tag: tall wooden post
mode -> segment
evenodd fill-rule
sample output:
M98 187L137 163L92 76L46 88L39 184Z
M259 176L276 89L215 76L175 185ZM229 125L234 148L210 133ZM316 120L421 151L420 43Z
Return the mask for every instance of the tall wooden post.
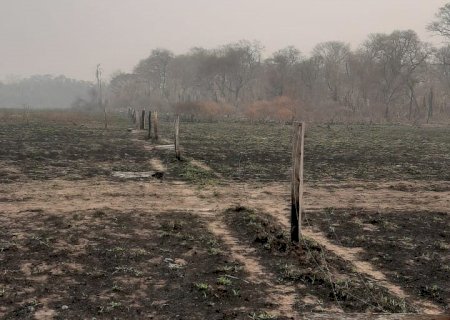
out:
M294 122L293 127L293 140L292 163L292 178L291 201L291 242L298 243L301 237L301 227L303 203L303 164L305 123Z
M140 130L144 130L145 128L145 110L143 110L141 111L140 126Z
M152 122L152 111L149 110L148 113L148 139L151 139Z
M174 143L176 158L179 160L181 160L181 154L179 144L179 125L180 119L179 115L176 116L175 125L175 132Z
M153 114L153 121L154 135L154 139L157 141L159 139L158 132L158 115L157 111L154 111Z

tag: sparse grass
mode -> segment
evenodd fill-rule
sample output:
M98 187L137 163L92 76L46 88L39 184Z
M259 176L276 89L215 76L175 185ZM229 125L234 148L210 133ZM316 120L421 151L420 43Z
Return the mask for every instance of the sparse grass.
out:
M32 235L31 238L32 240L36 241L41 245L45 246L46 247L50 247L50 243L53 239L52 237L48 237L36 235Z
M441 295L442 291L442 290L438 285L434 284L435 285L425 286L420 289L420 295L422 296L426 296L431 297L435 299L439 299Z
M242 270L243 268L243 267L239 265L234 264L232 265L226 265L220 266L216 268L216 272L222 272L224 273L231 272L235 273Z
M119 266L114 268L113 274L120 273L129 274L139 277L142 275L142 272L138 270L133 267L129 266Z
M113 284L112 289L110 289L114 292L119 292L123 291L122 287L121 286L117 284Z
M443 254L450 248L449 239L449 217L447 212L425 212L421 211L399 212L387 212L358 209L353 209L336 209L332 215L328 215L323 212L309 212L308 217L310 224L327 233L329 240L341 246L362 248L360 259L364 261L369 261L377 268L383 271L389 280L401 287L412 296L421 294L434 303L444 305L450 291L443 287L438 296L432 292L432 283L448 283L449 264L448 255ZM392 308L402 310L405 306L405 302L400 299L394 301L386 295L378 303L386 309ZM334 232L328 232L330 224L334 226ZM354 223L358 220L362 223Z
M112 301L110 303L105 306L99 306L98 311L99 314L108 313L109 313L117 309L122 307L122 305L120 302Z
M276 319L276 316L273 315L265 311L261 312L256 312L252 313L249 315L250 319L257 320L265 320Z
M288 238L279 231L281 227L271 216L241 207L237 207L227 210L227 220L239 233L241 237L247 238L250 243L256 244L264 258L270 260L269 266L277 265L276 271L281 281L294 282L300 282L307 286L310 291L318 290L332 298L341 308L355 310L377 312L413 312L414 308L405 301L390 294L381 286L369 282L366 276L358 273L347 265L348 264L333 253L328 251L315 241L304 236L299 246L291 246ZM266 250L271 251L265 255Z
M435 248L439 249L437 250L441 250L445 251L450 250L450 244L447 243L443 241L435 241L434 244Z

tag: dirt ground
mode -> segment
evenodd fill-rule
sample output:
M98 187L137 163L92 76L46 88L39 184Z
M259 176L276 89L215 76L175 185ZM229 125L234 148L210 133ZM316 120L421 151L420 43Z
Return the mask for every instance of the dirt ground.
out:
M0 179L0 318L9 319L275 319L328 319L349 317L363 319L401 319L394 314L408 314L408 319L424 313L443 320L449 313L450 289L450 182L445 180L396 179L308 181L305 186L304 241L293 247L288 240L290 187L288 182L250 180L246 182L227 179L226 171L216 170L203 161L186 159L175 169L171 151L151 149L154 142L143 140L139 133L129 132L120 126L108 132L87 128L64 130L39 126L16 139L13 128L3 130L0 139ZM147 172L151 175L113 175L112 172ZM165 172L165 177L151 177L154 172ZM35 131L49 138L42 143Z

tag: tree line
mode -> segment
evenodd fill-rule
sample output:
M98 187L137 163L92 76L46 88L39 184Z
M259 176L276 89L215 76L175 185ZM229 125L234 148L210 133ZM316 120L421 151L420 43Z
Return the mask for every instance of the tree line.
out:
M291 45L274 53L269 57L263 59L263 47L259 42L243 40L212 49L194 48L184 54L177 55L166 49L154 49L147 58L140 60L131 72L115 74L109 84L109 94L110 106L114 108L149 108L200 117L227 116L240 116L253 119L291 120L296 118L327 121L420 122L438 121L450 118L450 46L437 48L420 40L417 34L411 30L372 34L356 49L352 50L347 43L336 41L324 42L315 46L311 55L307 56ZM440 9L437 15L437 20L429 25L428 29L450 38L450 21L445 21L450 15L450 4Z
M91 82L69 79L62 75L58 76L44 75L35 75L30 77L22 79L16 79L6 82L0 82L0 107L13 108L20 108L24 107L31 108L68 108L73 106L78 103L83 103L90 100L90 96L96 95Z

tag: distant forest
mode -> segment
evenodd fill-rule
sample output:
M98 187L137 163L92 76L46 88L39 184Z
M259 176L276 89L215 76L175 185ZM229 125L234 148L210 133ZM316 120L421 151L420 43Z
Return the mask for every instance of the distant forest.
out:
M64 76L36 75L28 78L11 81L4 83L0 82L0 107L9 108L20 108L24 107L35 108L71 108L75 101L82 100L90 100L92 95L96 95L95 90L90 82L71 79Z
M288 121L294 119L302 119L311 121L420 122L449 119L450 115L450 47L436 48L421 41L414 31L393 31L389 34L371 34L357 50L352 50L348 44L334 41L317 44L310 56L306 56L294 47L290 46L273 53L270 57L263 59L263 46L257 42L241 41L212 49L195 48L185 54L175 55L167 49L154 49L148 57L139 61L132 72L116 74L109 84L109 98L111 108L149 108L157 110L166 110L198 117L237 116L255 120L267 120Z

